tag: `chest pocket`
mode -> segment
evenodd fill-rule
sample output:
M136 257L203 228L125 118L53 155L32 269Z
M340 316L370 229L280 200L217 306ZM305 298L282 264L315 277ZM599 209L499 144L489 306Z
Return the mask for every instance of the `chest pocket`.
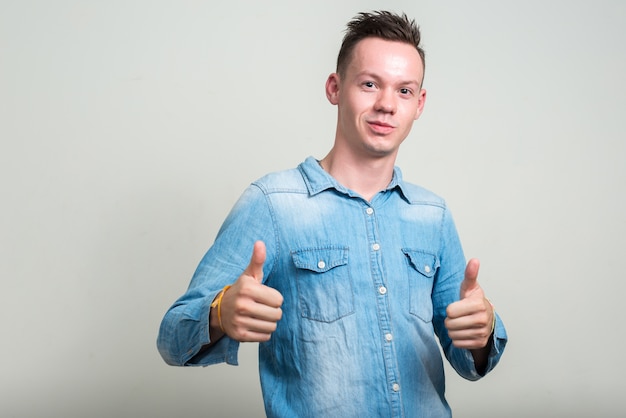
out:
M301 313L303 317L322 322L332 322L354 312L354 298L351 278L348 263L348 247L330 247L303 249L291 252L292 259L296 269L296 277Z
M432 293L436 271L439 267L439 261L436 255L422 250L418 250L402 249L407 259L407 271L410 291L409 296L409 305L410 313L418 317L423 321L428 322L432 321L433 316Z

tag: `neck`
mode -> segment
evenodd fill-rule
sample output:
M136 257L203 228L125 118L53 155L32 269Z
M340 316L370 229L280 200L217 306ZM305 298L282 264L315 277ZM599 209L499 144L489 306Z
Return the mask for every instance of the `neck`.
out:
M395 156L388 156L384 158L373 158L365 160L362 159L340 158L332 150L325 158L320 161L322 168L344 186L358 193L369 202L379 192L387 188L392 179L395 160Z

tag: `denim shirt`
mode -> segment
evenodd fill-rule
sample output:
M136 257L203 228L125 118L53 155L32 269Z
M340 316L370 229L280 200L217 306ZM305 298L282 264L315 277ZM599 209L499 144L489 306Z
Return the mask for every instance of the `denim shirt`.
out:
M370 202L340 184L322 169L314 158L310 157L295 169L270 174L255 182L246 189L223 224L214 243L200 263L185 294L168 310L161 325L158 342L161 355L168 364L190 366L220 363L237 364L238 342L225 336L208 350L199 350L210 342L208 320L211 303L222 287L235 281L249 263L253 242L263 239L267 249L263 283L278 290L284 296L283 315L269 341L259 344L259 370L266 412L269 417L451 417L451 412L444 396L444 369L436 336L447 359L459 374L469 380L479 379L470 351L453 347L444 325L446 306L459 299L460 284L464 277L465 259L450 212L441 198L417 186L404 182L399 169L395 167L393 178L387 189L375 195ZM506 344L506 330L498 317L487 372L497 364Z

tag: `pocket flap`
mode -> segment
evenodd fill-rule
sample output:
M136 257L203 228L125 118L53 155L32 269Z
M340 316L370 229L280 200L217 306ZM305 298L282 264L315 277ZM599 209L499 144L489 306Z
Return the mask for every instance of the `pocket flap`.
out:
M435 275L436 271L439 266L439 261L436 255L422 250L402 249L404 253L408 258L412 267L417 271L423 275L427 277L432 277Z
M303 249L292 252L292 258L294 263L297 268L304 269L320 273L328 271L338 266L347 264L348 260L348 251L347 247L327 247L325 248L321 248Z

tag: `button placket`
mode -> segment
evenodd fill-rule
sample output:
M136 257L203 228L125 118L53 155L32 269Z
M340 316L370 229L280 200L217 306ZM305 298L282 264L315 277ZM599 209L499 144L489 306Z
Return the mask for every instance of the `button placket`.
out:
M371 257L372 273L375 286L374 289L378 293L377 300L378 309L380 313L379 318L379 323L382 340L382 353L385 360L386 380L387 387L391 390L391 395L395 398L400 397L400 386L398 380L398 367L394 347L394 337L391 331L392 327L389 312L388 290L385 283L381 261L382 246L376 225L376 212L374 208L367 206L363 210L368 228L368 244Z

